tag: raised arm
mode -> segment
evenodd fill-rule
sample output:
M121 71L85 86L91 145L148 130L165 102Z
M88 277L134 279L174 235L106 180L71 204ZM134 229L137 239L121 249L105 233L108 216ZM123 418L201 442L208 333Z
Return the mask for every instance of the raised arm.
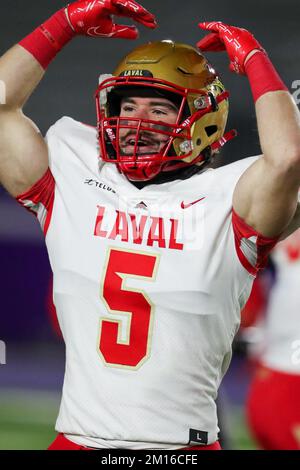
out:
M45 142L34 123L22 113L22 107L43 76L44 71L40 64L25 50L17 44L7 52L0 60L0 79L4 85L5 94L2 98L5 104L0 104L0 182L14 196L21 193L34 184L45 172L48 166L47 147Z
M263 156L250 167L241 177L236 186L233 199L233 207L235 211L244 221L258 232L267 237L275 237L283 232L291 221L296 211L298 194L300 183L300 119L299 112L293 99L272 65L266 53L252 35L246 30L226 25L219 22L201 23L199 27L213 32L198 43L199 49L209 51L226 50L230 58L230 69L238 73L247 75L254 97L259 135Z
M133 0L89 0L74 2L57 12L18 44L13 47L0 58L0 76L1 92L0 99L0 181L10 194L15 196L24 192L40 179L46 171L48 166L48 157L47 146L37 127L22 111L24 105L42 78L48 65L62 48L76 35L84 35L94 37L112 37L130 39L135 39L138 35L138 29L134 26L115 24L112 15L129 17L147 27L154 28L156 24L154 16Z

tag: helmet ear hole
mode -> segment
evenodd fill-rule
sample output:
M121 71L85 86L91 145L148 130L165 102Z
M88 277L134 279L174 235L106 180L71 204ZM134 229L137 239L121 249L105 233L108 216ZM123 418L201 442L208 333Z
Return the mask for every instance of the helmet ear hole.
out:
M209 137L215 133L217 132L218 128L216 125L205 126L205 131L208 137Z

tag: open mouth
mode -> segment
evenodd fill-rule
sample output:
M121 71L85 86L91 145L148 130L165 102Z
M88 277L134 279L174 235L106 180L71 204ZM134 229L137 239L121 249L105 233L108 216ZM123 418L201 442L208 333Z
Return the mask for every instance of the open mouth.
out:
M137 155L142 155L146 154L157 153L164 143L159 142L148 139L139 139L137 142L135 138L131 137L132 138L128 138L120 144L121 150L124 155L129 155L134 153Z

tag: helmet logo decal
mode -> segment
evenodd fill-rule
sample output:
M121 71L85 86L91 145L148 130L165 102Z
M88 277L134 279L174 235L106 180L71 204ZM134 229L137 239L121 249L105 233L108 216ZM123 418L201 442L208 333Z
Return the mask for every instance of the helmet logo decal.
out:
M106 122L104 122L104 126L107 134L109 137L112 143L114 141L116 137L115 136L114 132L113 132L112 128L108 127L108 123Z
M152 71L141 69L135 69L131 70L126 70L122 72L121 72L119 76L122 76L127 77L125 76L134 77L153 77L153 74L150 72Z

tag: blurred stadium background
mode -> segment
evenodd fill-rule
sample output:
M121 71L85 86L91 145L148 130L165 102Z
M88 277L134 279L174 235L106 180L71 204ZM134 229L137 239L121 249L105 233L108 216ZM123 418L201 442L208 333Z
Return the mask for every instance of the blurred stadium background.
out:
M35 219L21 208L0 188L0 257L1 261L0 282L1 290L0 339L6 343L6 364L0 365L0 449L44 449L55 437L54 426L59 404L64 371L64 347L54 331L48 305L49 295L51 288L51 273L42 235ZM181 3L170 0L143 0L143 5L157 15L160 26L156 31L147 31L143 26L137 44L152 40L169 38L193 44L203 35L196 25L201 20L220 20L250 29L266 48L289 88L293 91L297 80L300 87L299 6L298 0L267 0L263 2L254 0L199 1L187 0ZM32 118L44 134L50 125L63 115L67 115L90 124L95 124L93 94L99 74L110 72L120 58L133 47L133 43L120 40L91 40L84 38L74 40L53 62L45 78L26 106L26 114ZM231 93L231 106L229 126L239 129L239 138L229 144L219 159L219 165L259 152L253 104L246 79L229 73L226 55L208 56L221 73L224 82ZM245 423L243 407L251 372L248 364L243 355L235 354L221 390L220 406L229 438L227 447L235 449L254 449L255 445L250 436ZM28 1L11 0L1 4L0 29L0 50L1 54L64 4L61 0Z

